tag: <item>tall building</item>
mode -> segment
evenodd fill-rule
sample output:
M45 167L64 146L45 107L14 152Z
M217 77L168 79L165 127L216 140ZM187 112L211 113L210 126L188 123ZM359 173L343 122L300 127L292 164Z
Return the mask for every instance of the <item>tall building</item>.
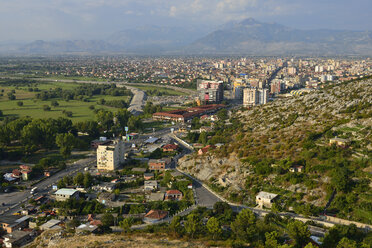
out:
M114 140L109 143L103 145L99 145L97 149L97 169L100 170L107 170L112 171L118 168L124 161L125 146L122 140L118 139Z
M285 83L284 83L280 81L273 81L271 84L270 89L271 87L271 89L270 93L272 94L276 94L281 93L284 89L285 91Z
M251 106L263 104L266 104L268 100L268 89L263 89L249 88L245 88L243 92L243 105L246 106Z
M295 75L297 71L298 70L294 67L288 67L287 70L288 74L291 75Z
M223 95L224 91L223 86L223 82L211 81L198 79L197 82L197 87L199 98L202 102L206 104L211 103L219 103L224 100L223 99Z
M246 106L255 106L258 101L258 90L254 88L245 88L243 91L243 105Z

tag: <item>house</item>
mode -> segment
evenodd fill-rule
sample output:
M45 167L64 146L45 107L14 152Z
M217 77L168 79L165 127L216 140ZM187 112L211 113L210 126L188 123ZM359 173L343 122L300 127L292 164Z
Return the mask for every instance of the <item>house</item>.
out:
M60 220L52 219L48 221L39 227L41 231L50 230L60 229L62 228L58 225L62 223L61 222Z
M208 126L204 126L200 127L199 131L200 133L204 132L208 132L206 133L211 132L213 131L213 128Z
M329 142L329 146L330 145L336 144L334 145L344 148L348 147L349 143L349 141L348 140L336 137L335 138L331 138Z
M168 211L158 210L150 210L144 217L144 222L147 223L155 223L160 221L164 219L168 216Z
M28 231L22 231L19 230L15 231L10 234L5 235L3 243L7 248L20 247L26 244L30 241L31 241L34 235L34 232Z
M154 178L154 173L144 173L144 178L145 180L149 180L153 178Z
M57 190L54 195L55 195L55 199L58 201L65 201L72 198L79 199L79 191L75 189L62 188L62 189Z
M304 171L304 166L294 166L290 167L289 171L293 173L298 172L300 173Z
M33 171L31 170L27 170L29 171L23 170L21 171L22 175L22 180L26 181L29 180L31 172Z
M175 144L167 144L162 147L163 152L173 152L178 150L179 146Z
M155 192L150 193L150 195L147 195L147 200L150 201L163 201L164 199L164 193L160 192Z
M15 168L12 172L12 177L17 179L20 178L21 178L22 174L20 170L16 169Z
M150 191L158 189L158 184L156 180L146 180L148 181L144 181L144 190L146 191Z
M108 182L104 182L102 183L98 184L100 185L94 185L96 186L92 187L94 190L101 191L113 192L116 187L116 184L114 183Z
M216 146L212 145L208 145L198 150L198 155L202 155L208 152L208 151L216 148Z
M176 201L182 200L183 195L181 191L177 190L167 190L165 196L165 200L178 200Z
M260 208L264 207L271 208L272 206L272 204L277 197L279 195L271 193L262 191L258 193L256 197L256 203Z
M163 158L161 159L150 159L148 163L149 169L152 170L164 170L168 169L171 163L171 158Z
M100 228L96 225L92 225L89 223L85 223L87 224L82 224L75 229L77 234L82 233L88 232L93 233L97 233L99 229Z
M6 231L8 233L12 233L13 231L21 229L27 227L29 222L30 217L28 216L22 216L24 217L14 215L11 215L7 216L1 216L0 219L0 227Z
M20 165L20 171L22 175L21 175L23 180L29 180L29 175L31 174L32 170L30 166L24 165Z
M108 192L102 192L102 194L101 192L97 198L98 202L103 203L101 204L106 204L110 202L115 200L116 197L115 194Z

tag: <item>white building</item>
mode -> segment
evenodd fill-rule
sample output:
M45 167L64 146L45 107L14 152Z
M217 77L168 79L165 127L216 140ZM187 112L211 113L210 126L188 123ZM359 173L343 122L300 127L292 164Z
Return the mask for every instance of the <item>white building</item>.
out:
M268 100L268 89L261 89L251 88L247 88L243 90L243 105L246 106L251 106L263 104L266 104Z
M262 208L263 206L267 208L271 208L272 206L272 204L277 197L279 195L271 193L262 191L258 193L256 197L256 205L257 203L259 207Z
M125 158L124 159L125 151L125 146L122 140L118 139L114 140L107 144L103 145L99 145L97 149L97 169L100 170L108 170L112 171L116 169L120 166L120 164L124 162Z

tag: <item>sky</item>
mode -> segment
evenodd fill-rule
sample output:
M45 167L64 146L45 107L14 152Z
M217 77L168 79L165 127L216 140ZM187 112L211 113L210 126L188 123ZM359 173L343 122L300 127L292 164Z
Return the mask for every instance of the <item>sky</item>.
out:
M104 39L115 32L125 29L152 25L163 26L183 26L201 28L212 31L221 25L229 21L237 21L247 18L254 18L262 22L274 22L295 28L306 29L337 29L360 30L372 30L372 0L167 0L35 0L0 0L0 41L64 40L69 39Z

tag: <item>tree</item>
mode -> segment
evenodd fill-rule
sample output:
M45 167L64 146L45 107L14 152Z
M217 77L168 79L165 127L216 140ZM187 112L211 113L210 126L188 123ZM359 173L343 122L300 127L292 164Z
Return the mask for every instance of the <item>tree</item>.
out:
M59 180L57 184L58 189L65 188L66 186L66 185L63 180Z
M63 182L65 186L65 187L72 184L72 182L71 177L67 176L64 176L63 178Z
M131 231L131 227L133 223L133 219L129 217L129 218L124 219L123 221L119 222L119 226L122 228L124 233L129 233Z
M337 247L338 248L356 248L358 247L356 242L345 237L344 237L338 242Z
M226 109L222 109L217 112L217 116L219 120L227 120L228 118L228 111Z
M112 112L110 111L100 109L96 114L96 117L98 121L103 128L108 131L110 130L114 123L113 121L114 117Z
M207 135L208 134L204 131L202 132L201 132L199 137L198 142L204 144L202 145L206 145L208 140Z
M51 101L51 106L55 107L59 106L59 104L56 100L52 100L54 101Z
M181 217L179 216L174 216L170 225L170 229L173 233L174 235L178 237L182 236L183 232L183 228L181 224Z
M129 120L128 121L128 128L131 130L141 130L143 126L143 124L139 116L135 117L137 116L130 116Z
M265 233L265 248L277 248L278 246L278 242L279 234L275 231L271 231L273 232L269 232Z
M84 178L83 183L85 188L87 188L91 186L93 181L92 178L91 174L87 172L87 173L84 174Z
M304 248L315 248L318 247L312 244L313 243L308 243Z
M63 133L61 134L57 134L56 139L56 143L59 148L60 146L60 152L66 159L71 153L72 149L74 146L76 142L76 140L72 133Z
M83 185L84 181L84 177L83 173L79 172L80 173L77 173L73 180L74 184L75 185L79 186Z
M76 219L74 219L66 223L66 227L70 229L73 229L79 226L80 225L80 221Z
M222 230L219 222L217 218L213 217L210 217L206 225L209 233L213 236L213 240L214 239L223 232L222 231Z
M43 110L46 111L50 111L51 110L50 106L46 105L43 105Z
M307 244L308 241L310 237L310 231L308 230L308 226L304 223L300 221L296 220L295 220L293 221L292 221L287 224L287 228L289 236L295 241L295 247L302 247Z
M349 187L350 189L351 181L349 177L349 172L346 168L342 167L343 168L339 168L335 169L333 173L332 172L331 184L337 191L344 192L348 191Z
M102 218L101 221L103 225L103 226L108 227L112 226L113 224L114 226L114 217L113 215L109 213L105 213Z
M184 225L186 233L187 233L192 237L190 238L194 238L194 236L197 232L199 230L200 222L198 215L194 213L192 213L187 216L187 219Z
M15 100L16 98L16 96L11 92L9 92L8 95L8 99L11 100Z
M237 216L236 220L231 224L232 231L233 231L237 239L243 240L246 241L252 241L256 231L255 222L256 224L256 217L252 211L248 209L243 209Z
M129 118L133 115L126 109L119 109L117 113L115 115L117 121L117 125L123 130L128 124L128 122Z

